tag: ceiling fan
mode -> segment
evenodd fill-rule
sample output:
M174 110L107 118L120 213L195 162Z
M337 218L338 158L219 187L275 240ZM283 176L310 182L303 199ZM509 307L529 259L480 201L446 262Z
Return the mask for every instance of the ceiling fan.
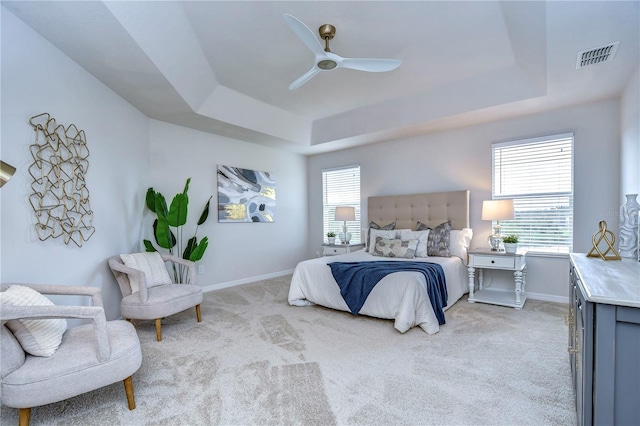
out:
M315 75L322 71L329 71L338 68L344 68L370 72L384 72L394 70L401 64L401 60L389 59L355 58L344 58L331 52L329 48L329 41L334 37L336 30L334 26L329 24L322 25L319 29L320 36L325 42L324 48L311 30L302 22L293 16L285 13L284 18L292 30L313 53L315 56L315 64L311 69L293 82L289 87L290 90L295 90L311 79Z

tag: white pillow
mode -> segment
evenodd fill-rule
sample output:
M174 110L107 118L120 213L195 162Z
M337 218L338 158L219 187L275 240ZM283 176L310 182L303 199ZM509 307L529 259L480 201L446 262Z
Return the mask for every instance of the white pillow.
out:
M379 237L386 239L395 239L396 235L396 230L382 230L370 229L370 239L368 248L368 252L372 254L375 248L376 238Z
M144 253L120 254L121 259L126 266L142 271L145 275L147 288L168 284L173 284L167 270L164 262L158 252L146 252ZM129 275L130 284L132 289L132 293L138 292L140 287L143 283L134 276Z
M451 230L450 237L450 244L449 249L450 255L458 257L462 260L465 265L467 264L467 253L471 240L473 236L473 231L469 228L465 228L461 230Z
M20 343L25 352L35 356L49 357L54 354L61 343L63 335L67 328L67 323L65 319L44 319L40 320L24 319L10 320L5 323ZM0 293L1 305L18 306L54 306L53 302L43 295L29 287L17 285L12 285L4 292Z
M411 231L412 230L408 228L406 229L395 229L396 233L396 235L395 239L401 239L401 236L402 232L409 231Z
M428 257L427 252L427 245L429 230L419 231L415 231L409 230L402 229L404 230L400 230L400 240L411 240L415 239L418 240L418 243L415 255L415 257L420 258L424 258Z

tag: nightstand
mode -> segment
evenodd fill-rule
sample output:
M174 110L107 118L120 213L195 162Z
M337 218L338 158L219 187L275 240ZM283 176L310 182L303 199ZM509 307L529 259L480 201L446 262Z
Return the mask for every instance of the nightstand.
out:
M354 252L360 250L364 248L364 244L322 244L323 248L323 256L330 256L349 253Z
M479 302L511 307L519 310L523 307L527 297L525 289L526 283L526 262L525 251L520 251L514 254L492 251L489 249L475 249L468 253L469 258L468 267L469 289L469 295L468 300L470 303ZM514 271L514 277L515 291L510 291L499 289L483 288L483 273L484 269ZM478 278L479 285L478 290L475 290L475 273L476 269L479 271Z

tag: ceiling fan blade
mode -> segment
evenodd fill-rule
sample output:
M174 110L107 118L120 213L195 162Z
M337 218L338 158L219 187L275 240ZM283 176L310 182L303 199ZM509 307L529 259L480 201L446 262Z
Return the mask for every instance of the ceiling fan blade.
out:
M304 84L308 81L314 76L320 72L320 70L314 66L312 69L311 69L306 73L297 79L289 86L289 90L294 90L298 88Z
M401 64L401 60L389 59L370 59L364 58L360 59L354 58L343 58L339 63L339 67L370 72L384 72L394 70Z
M287 23L293 31L303 42L316 56L324 54L324 49L312 31L303 23L292 15L286 14L285 13L284 18Z

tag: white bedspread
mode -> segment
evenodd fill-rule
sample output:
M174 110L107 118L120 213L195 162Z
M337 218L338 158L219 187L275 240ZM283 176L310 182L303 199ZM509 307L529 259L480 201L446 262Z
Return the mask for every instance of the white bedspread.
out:
M353 262L382 260L387 261L423 261L440 264L445 273L448 296L447 310L468 291L467 270L460 258L453 256L449 258L439 257L400 259L374 256L361 250L350 254L322 257L300 262L295 268L290 287L288 300L291 305L302 306L316 304L335 309L350 312L348 307L340 293L340 289L327 264L333 262ZM430 335L439 331L439 325L426 291L424 274L416 272L398 272L387 275L375 286L361 309L360 314L379 318L395 320L394 327L402 333L417 325Z

